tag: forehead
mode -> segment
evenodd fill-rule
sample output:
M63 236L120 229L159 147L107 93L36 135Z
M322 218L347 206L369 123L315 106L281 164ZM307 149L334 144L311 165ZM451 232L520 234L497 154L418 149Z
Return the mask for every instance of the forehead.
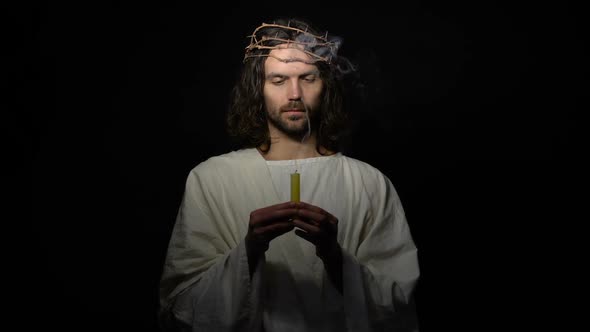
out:
M292 44L290 45L283 44L271 51L266 59L265 66L267 73L270 71L280 71L291 72L308 71L317 69L313 58L304 52L297 46Z

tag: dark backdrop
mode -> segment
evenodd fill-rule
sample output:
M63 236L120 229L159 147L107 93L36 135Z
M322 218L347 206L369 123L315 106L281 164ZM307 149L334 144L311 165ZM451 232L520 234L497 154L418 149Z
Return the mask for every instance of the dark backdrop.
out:
M6 151L14 154L7 178L13 182L7 206L17 211L7 219L5 263L11 315L24 329L49 328L64 331L156 331L157 288L167 244L188 171L203 159L228 150L223 120L228 95L247 44L246 36L261 22L280 14L306 17L344 39L342 53L358 61L368 98L359 114L354 140L345 153L373 164L389 176L399 192L420 253L422 276L416 295L422 331L462 331L501 330L513 326L525 330L533 326L563 327L576 312L565 300L565 287L573 277L577 261L567 255L577 247L573 239L574 207L582 200L572 193L577 186L578 128L585 68L579 8L567 2L497 1L402 1L391 3L368 1L346 4L339 2L207 2L154 1L45 3L4 6L10 59L5 63L11 83L2 127L12 143Z

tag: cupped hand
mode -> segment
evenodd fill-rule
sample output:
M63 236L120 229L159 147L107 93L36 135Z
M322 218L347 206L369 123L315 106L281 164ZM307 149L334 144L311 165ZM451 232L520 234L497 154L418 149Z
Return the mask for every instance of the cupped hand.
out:
M323 259L327 258L337 253L340 249L337 239L338 229L338 219L330 213L321 208L305 202L299 202L296 216L293 220L293 224L298 228L295 232L298 236L302 237L316 246L316 255Z
M251 212L246 239L246 245L249 255L258 255L264 253L268 248L270 241L279 236L290 231L294 228L293 220L297 214L296 203L292 202L285 202L258 209Z

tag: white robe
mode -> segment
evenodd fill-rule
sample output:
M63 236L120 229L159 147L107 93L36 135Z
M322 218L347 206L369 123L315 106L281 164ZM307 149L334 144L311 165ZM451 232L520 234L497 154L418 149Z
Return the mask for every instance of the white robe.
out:
M184 195L170 241L161 282L160 297L162 318L171 315L196 331L299 331L418 331L418 325L412 294L420 275L417 253L400 200L390 180L371 165L342 154L299 160L296 167L301 175L301 200L318 206L338 217L338 241L343 251L343 294L339 293L329 280L321 260L316 256L314 246L290 232L272 240L265 256L250 279L247 256L244 244L250 213L254 210L288 200L289 175L294 169L294 161L265 161L256 149L244 149L213 157L197 165L188 176Z

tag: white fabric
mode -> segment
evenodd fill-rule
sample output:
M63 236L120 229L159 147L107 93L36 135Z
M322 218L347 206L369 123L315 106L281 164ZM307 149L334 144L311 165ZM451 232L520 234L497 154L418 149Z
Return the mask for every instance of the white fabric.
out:
M264 331L294 331L418 331L413 299L413 292L419 277L417 250L412 239L400 200L390 180L375 168L366 163L340 154L294 161L265 161L256 149L244 149L208 159L193 169L187 179L185 193L171 238L161 281L161 307L163 313L172 312L177 319L192 327L192 331ZM296 166L301 176L301 200L321 207L338 218L338 240L343 250L343 295L331 283L312 245L290 232L271 241L265 260L259 263L251 281L244 242L250 211L289 200L290 175Z

